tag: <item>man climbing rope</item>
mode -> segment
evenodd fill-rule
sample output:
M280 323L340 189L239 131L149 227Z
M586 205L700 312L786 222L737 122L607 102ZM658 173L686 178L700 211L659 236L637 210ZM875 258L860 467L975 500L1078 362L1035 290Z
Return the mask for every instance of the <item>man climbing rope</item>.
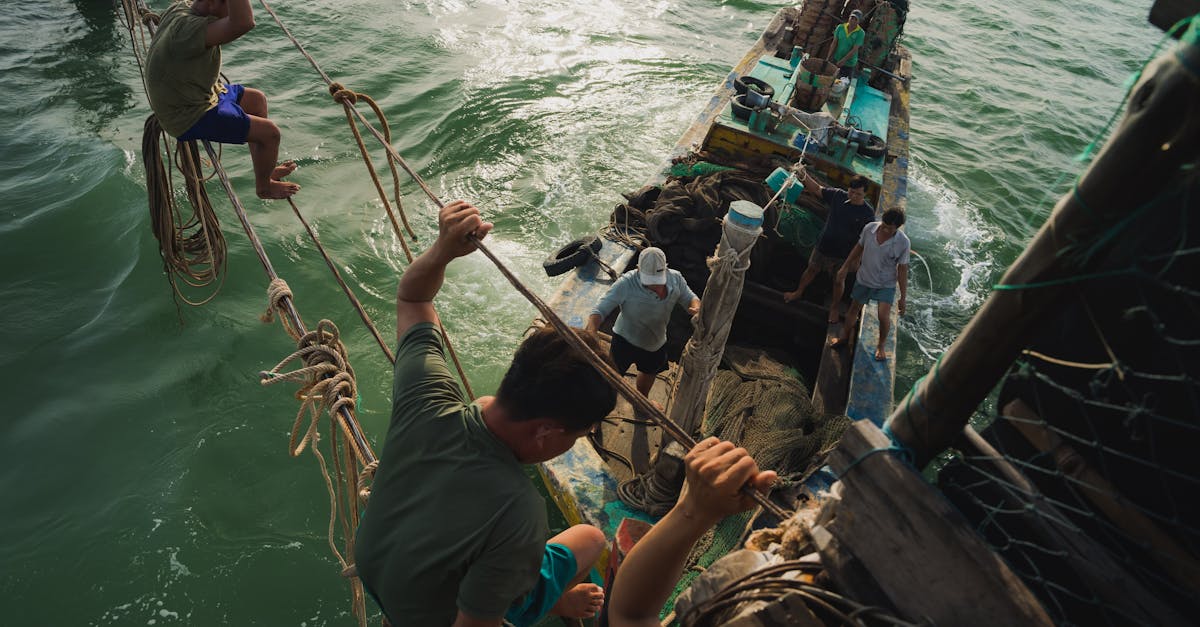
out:
M689 287L680 272L668 268L665 255L660 249L652 247L643 250L639 257L637 269L627 272L612 285L590 314L586 326L588 331L597 331L605 318L617 307L621 310L613 328L611 355L618 372L624 373L632 363L637 365L636 389L648 397L657 374L667 368L666 328L672 311L676 304L686 307L689 315L695 316L699 311L701 301Z
M910 239L898 229L905 223L905 214L899 208L891 208L883 213L881 221L868 224L862 230L860 239L846 260L840 273L844 273L861 259L846 322L839 336L831 340L831 346L836 348L847 344L863 306L870 300L878 301L879 337L874 359L881 361L886 359L885 343L890 329L890 312L898 284L900 293L897 308L900 315L905 314L910 246Z
M443 283L447 264L477 248L469 237L483 239L492 228L472 205L456 200L440 210L438 239L403 273L397 292L397 348L391 419L370 499L356 535L356 572L391 622L397 625L499 626L504 619L519 627L533 624L547 613L579 619L597 613L603 602L603 590L584 581L607 543L602 531L589 525L576 525L549 539L546 507L522 465L546 461L565 452L614 408L616 393L604 378L549 327L534 332L520 345L496 395L469 403L448 369L432 301ZM579 333L592 348L600 346L592 333Z
M253 165L257 196L266 199L280 199L290 197L300 189L299 185L281 180L297 168L292 161L277 165L281 130L268 117L267 99L264 92L237 84L223 85L218 81L221 67L221 45L236 40L256 26L249 0L196 0L175 2L164 12L150 44L146 66L147 96L159 123L166 132L180 140L209 140L221 143L238 144L248 143Z
M868 180L860 175L852 179L847 190L822 186L805 171L802 178L804 192L821 197L829 208L825 225L812 252L807 266L795 290L784 294L784 302L790 302L800 299L806 289L820 272L825 272L833 277L833 291L828 320L829 324L836 324L840 319L840 304L844 289L846 274L839 271L843 266L863 228L875 218L874 209L865 199Z
M854 9L850 14L846 22L835 27L833 37L826 58L839 68L838 77L854 78L858 63L858 53L865 39L865 31L859 26L863 16L862 10Z

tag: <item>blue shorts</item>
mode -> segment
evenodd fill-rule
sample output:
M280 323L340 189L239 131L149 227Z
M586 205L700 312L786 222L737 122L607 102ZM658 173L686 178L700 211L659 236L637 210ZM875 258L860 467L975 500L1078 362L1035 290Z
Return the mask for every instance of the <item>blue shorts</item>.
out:
M218 95L218 103L207 111L191 128L178 138L180 141L205 139L226 144L245 144L251 123L249 117L239 104L244 93L244 86L240 84L226 85L226 93Z
M851 292L851 298L855 301L865 304L871 300L890 304L894 302L896 288L872 288L857 282Z
M517 627L528 627L538 622L556 604L570 582L575 578L578 568L575 556L565 545L548 543L545 547L539 578L532 591L523 598L514 603L506 614L505 619Z

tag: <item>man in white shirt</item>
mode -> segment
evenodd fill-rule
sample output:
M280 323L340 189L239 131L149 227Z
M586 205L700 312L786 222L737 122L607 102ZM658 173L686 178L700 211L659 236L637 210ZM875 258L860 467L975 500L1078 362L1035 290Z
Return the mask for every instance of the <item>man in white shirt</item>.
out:
M905 222L905 214L899 209L893 208L884 212L880 221L870 223L863 228L858 242L847 258L838 275L843 275L861 259L856 284L851 294L851 304L847 312L846 322L839 336L831 341L831 346L836 348L848 343L853 329L857 328L858 317L864 305L870 300L877 300L880 333L874 359L881 361L886 360L885 342L890 330L890 313L898 284L900 295L897 304L899 315L905 314L909 263L910 241L899 229Z

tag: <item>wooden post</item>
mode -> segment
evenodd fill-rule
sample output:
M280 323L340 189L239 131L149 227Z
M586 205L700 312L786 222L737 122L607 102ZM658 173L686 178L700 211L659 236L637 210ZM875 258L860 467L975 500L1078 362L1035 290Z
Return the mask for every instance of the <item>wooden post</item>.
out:
M1146 202L1148 195L1172 183L1180 174L1180 168L1200 160L1200 81L1195 73L1176 58L1177 53L1192 68L1200 67L1200 47L1181 45L1152 63L1130 97L1128 112L1119 128L1079 182L1076 193L1065 194L1044 226L1000 282L1007 285L1034 285L1049 282L1049 287L995 291L917 389L900 402L888 421L892 432L901 443L913 449L919 468L956 439L973 411L997 383L1049 314L1053 315L1066 293L1060 282L1088 273L1088 267L1060 254L1065 247L1077 244L1077 232L1098 230L1115 223ZM1163 207L1158 209L1176 211L1177 207Z

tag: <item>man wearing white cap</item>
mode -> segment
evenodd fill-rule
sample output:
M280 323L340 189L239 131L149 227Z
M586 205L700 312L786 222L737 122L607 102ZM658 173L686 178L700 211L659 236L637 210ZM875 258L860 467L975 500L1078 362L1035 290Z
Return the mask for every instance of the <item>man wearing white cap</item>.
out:
M618 306L621 310L613 327L611 355L618 371L624 373L632 363L637 365L636 389L644 395L648 396L657 374L666 369L666 327L675 304L686 307L689 315L697 315L701 302L679 272L668 268L665 254L658 248L650 247L640 253L637 269L625 273L614 283L592 311L587 323L587 329L595 331Z

